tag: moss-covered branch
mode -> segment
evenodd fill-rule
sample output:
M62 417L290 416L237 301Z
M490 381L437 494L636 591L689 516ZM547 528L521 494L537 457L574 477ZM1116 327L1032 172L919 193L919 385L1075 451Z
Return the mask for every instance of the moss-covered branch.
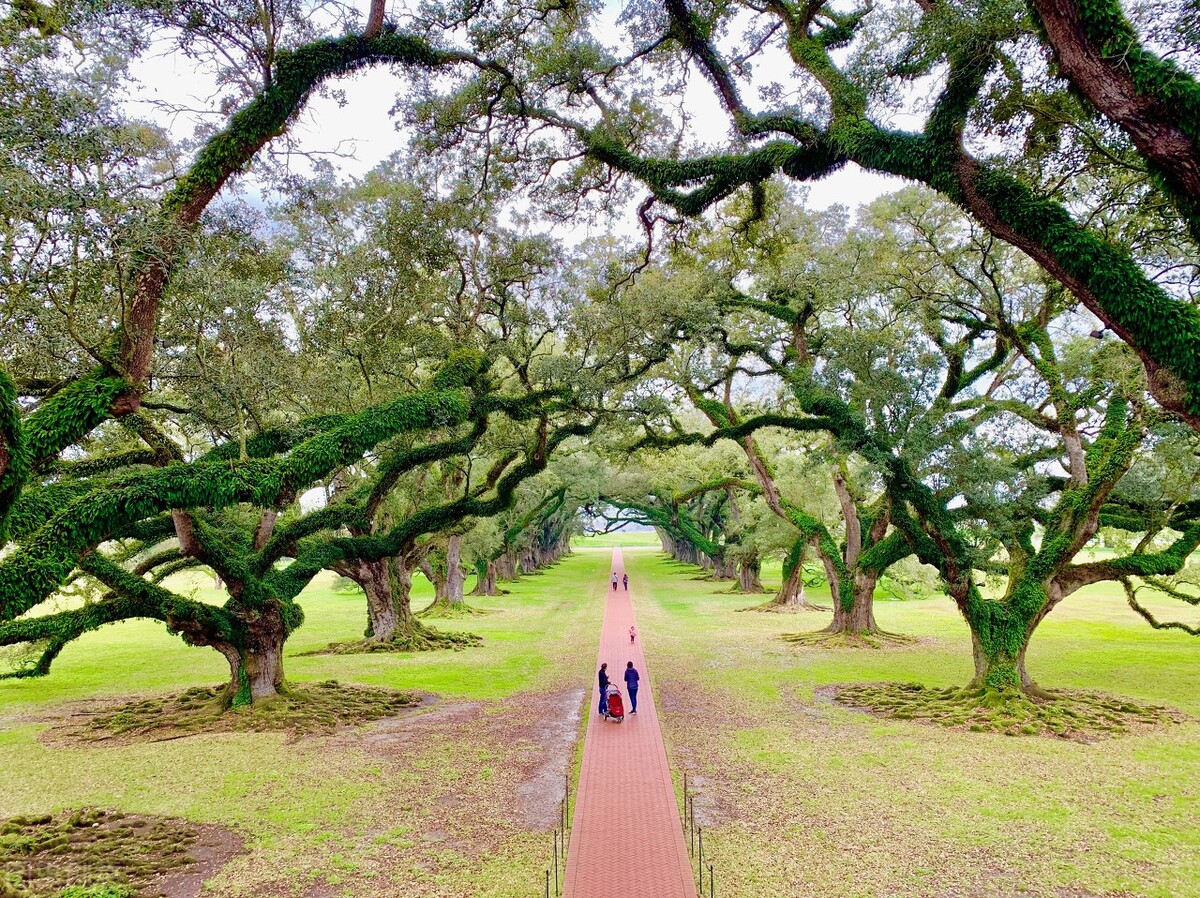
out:
M357 459L382 442L402 432L451 426L467 419L472 407L468 392L456 389L413 394L346 418L340 425L302 442L281 459L177 465L134 475L79 499L52 517L16 552L0 564L0 621L14 618L41 602L63 583L81 556L132 523L150 518L170 509L223 508L243 501L263 508L274 508L280 497L293 494Z

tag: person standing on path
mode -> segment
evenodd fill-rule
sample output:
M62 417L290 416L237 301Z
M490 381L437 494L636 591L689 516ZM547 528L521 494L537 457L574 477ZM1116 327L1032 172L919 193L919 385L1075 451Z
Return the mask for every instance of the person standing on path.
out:
M618 576L615 570L612 574L611 582L613 590L616 591L618 586Z
M623 573L622 578L624 589L624 591L628 592L628 585L629 579L627 575Z
M630 642L632 645L635 641L636 637L636 631L635 627L631 625L629 630Z
M607 690L610 682L607 672L607 663L602 663L598 675L600 694L598 713L603 715L606 706L607 698Z
M628 661L626 669L624 673L624 677L630 701L632 714L637 714L637 696L640 677L638 671L634 668L633 661Z

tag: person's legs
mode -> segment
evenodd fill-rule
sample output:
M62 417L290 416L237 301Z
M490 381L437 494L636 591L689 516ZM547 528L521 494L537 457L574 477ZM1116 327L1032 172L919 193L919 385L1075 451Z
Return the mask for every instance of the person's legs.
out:
M629 692L631 708L631 713L636 713L637 709L637 698L638 688L631 688L627 691Z

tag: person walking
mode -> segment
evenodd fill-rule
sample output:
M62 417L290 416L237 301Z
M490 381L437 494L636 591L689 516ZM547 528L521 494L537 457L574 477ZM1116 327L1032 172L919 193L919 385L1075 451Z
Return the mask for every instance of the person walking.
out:
M630 642L632 645L635 641L636 637L636 631L635 626L631 626L629 630Z
M628 584L629 580L627 574L622 574L622 578L624 589L624 591L628 592Z
M615 570L612 574L611 582L613 590L616 591L618 586L618 576Z
M629 661L624 674L624 678L629 696L631 708L631 714L637 714L637 696L640 678L637 670L635 669L632 661Z
M602 662L598 675L600 694L598 713L603 715L606 706L607 698L607 692L610 681L607 672L607 664Z

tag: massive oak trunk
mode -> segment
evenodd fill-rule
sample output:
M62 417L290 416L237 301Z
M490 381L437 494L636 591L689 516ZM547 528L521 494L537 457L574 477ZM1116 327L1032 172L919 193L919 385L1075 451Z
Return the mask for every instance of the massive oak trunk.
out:
M484 562L479 560L476 564L476 572L477 580L475 588L471 591L471 595L496 596L501 594L497 584L497 565L495 560Z
M371 562L361 561L339 566L335 570L357 583L363 590L366 600L368 620L365 636L373 641L388 642L415 633L420 626L412 613L410 599L412 572L405 560L397 558Z
M999 613L996 604L966 601L958 603L971 630L975 673L969 688L991 691L1016 690L1028 695L1041 696L1046 695L1030 677L1026 668L1026 653L1033 633L1053 606L1046 585L1021 576L1010 583L1005 603Z
M287 630L279 606L268 606L241 623L233 639L219 639L182 629L185 639L194 644L209 644L222 653L230 667L230 680L227 690L227 699L234 707L247 705L276 696L284 683L283 647L287 637Z
M497 559L495 563L496 577L502 581L514 581L518 578L517 563L517 559L515 553L511 550L506 552Z
M784 578L780 588L771 604L786 607L803 607L807 604L805 588L803 577L803 567L802 563L794 566L788 576Z
M761 561L756 557L751 559L744 559L739 563L737 575L739 590L744 593L760 593L764 591L760 577L761 567Z
M453 535L448 538L446 555L445 594L445 600L452 606L463 604L464 600L465 573L461 563L461 551L462 537L458 535Z
M840 596L834 604L834 618L827 630L832 633L846 633L856 635L879 632L873 613L873 594L879 576L858 570L852 574L852 589L849 603L844 602Z

